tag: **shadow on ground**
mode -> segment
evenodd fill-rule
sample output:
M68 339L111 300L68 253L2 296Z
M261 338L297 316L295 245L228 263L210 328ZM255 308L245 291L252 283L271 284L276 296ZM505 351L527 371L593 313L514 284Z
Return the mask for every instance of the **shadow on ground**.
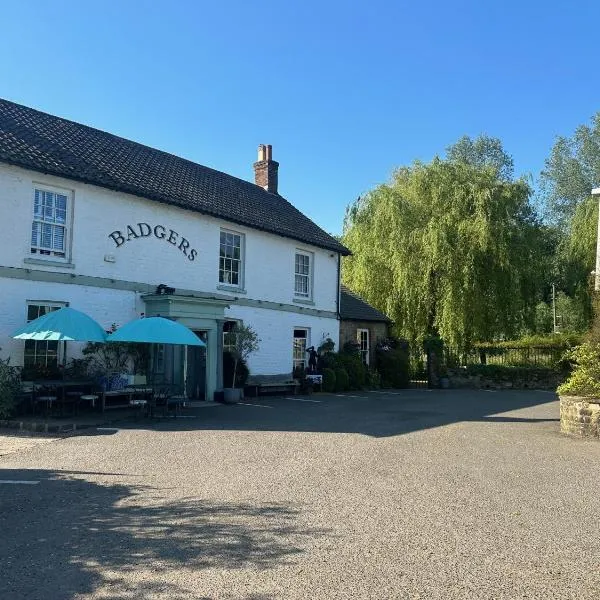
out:
M558 406L541 406L556 401L555 393L540 391L430 390L399 390L394 392L358 392L341 395L315 395L309 398L303 397L286 398L266 397L248 399L241 404L230 406L219 406L187 414L191 417L125 425L134 428L162 430L217 430L358 433L375 437L383 437L399 435L460 422L538 423L559 421ZM518 415L503 414L527 409Z
M304 539L327 535L326 531L297 527L299 508L286 504L232 504L189 498L168 502L158 496L156 490L119 484L97 484L81 478L96 474L3 469L2 480L39 481L36 485L0 484L0 596L3 600L38 599L67 600L79 594L88 594L101 587L112 598L146 597L191 598L203 599L201 580L203 570L212 568L231 569L248 568L266 570L291 561L302 552ZM177 585L172 573L179 569L185 584ZM198 583L191 590L188 586L191 578Z

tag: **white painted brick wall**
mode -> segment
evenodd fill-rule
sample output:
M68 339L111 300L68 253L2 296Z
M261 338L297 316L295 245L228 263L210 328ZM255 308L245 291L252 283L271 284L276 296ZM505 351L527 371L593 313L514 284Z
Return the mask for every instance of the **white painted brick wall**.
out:
M219 231L223 227L246 234L246 294L239 297L291 305L294 299L294 256L297 247L314 253L314 304L311 308L335 312L337 296L337 255L332 252L301 244L289 239L238 226L216 219L132 196L0 164L0 232L9 243L1 244L0 266L93 276L190 289L200 292L227 293L218 289ZM22 364L24 342L10 339L10 334L26 322L26 300L69 302L71 306L87 313L107 328L113 323L122 324L139 316L144 306L137 293L110 289L0 278L0 356L11 356L14 364ZM233 304L226 314L253 326L262 340L260 351L250 359L250 369L257 374L275 374L291 372L293 328L298 327L310 328L310 343L319 344L324 337L332 337L337 344L339 337L339 325L336 319L283 311L245 307ZM27 264L24 259L37 257L30 254L30 245L33 193L35 183L71 190L74 199L72 253L75 269ZM139 222L163 225L186 237L199 254L192 263L177 247L155 237L132 240L117 249L108 234L117 229L125 232L127 224L134 225ZM82 345L73 343L69 345L69 356L76 355ZM116 263L104 262L105 254L115 255Z
M310 330L307 346L314 345L318 347L325 338L330 337L335 341L337 347L339 340L339 323L336 319L312 316L295 313L239 306L233 306L225 312L229 318L242 320L245 325L249 325L253 327L261 340L260 345L260 350L249 358L249 367L252 374L274 374L291 373L292 367L293 332L294 328L306 328Z
M4 358L11 357L12 364L21 365L23 360L24 341L11 339L10 335L18 328L26 323L27 315L27 302L68 302L70 306L86 313L108 330L113 323L121 325L138 317L143 305L134 292L65 284L32 281L19 279L0 278L0 356ZM78 356L84 344L72 342L68 344L67 358Z
M219 235L221 226L246 234L246 298L292 303L294 299L294 260L296 248L314 252L314 308L335 312L337 296L337 254L278 236L239 226L217 219L133 196L0 164L0 220L2 231L11 240L11 244L2 244L0 266L29 267L23 259L40 257L30 254L31 226L34 184L38 183L69 190L73 196L73 228L71 260L75 265L74 273L157 285L163 283L176 288L184 288L207 292L224 293L218 289ZM159 224L171 229L187 239L197 252L195 260L190 262L176 246L152 236L129 241L117 248L108 234L116 230L126 233L127 225L134 225L143 221L153 227ZM35 265L35 269L58 271L65 269ZM115 263L104 262L107 253L115 257Z

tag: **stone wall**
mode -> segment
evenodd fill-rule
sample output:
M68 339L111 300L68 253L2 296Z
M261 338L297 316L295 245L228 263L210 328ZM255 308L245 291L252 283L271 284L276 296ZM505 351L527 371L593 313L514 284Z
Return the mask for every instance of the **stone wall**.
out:
M561 432L570 435L585 438L591 438L600 440L600 399L592 399L574 396L560 396L560 424Z
M529 389L554 390L564 381L565 375L548 369L516 369L492 375L481 373L473 374L463 369L448 369L448 375L450 382L450 387L457 388L480 389Z

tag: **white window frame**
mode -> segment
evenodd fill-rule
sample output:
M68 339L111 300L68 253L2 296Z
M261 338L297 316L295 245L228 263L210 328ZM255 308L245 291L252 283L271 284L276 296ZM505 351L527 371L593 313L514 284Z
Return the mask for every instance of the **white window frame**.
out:
M306 350L310 345L310 328L304 327L293 327L292 362L293 372L298 367L307 368L308 364L308 359ZM304 337L296 337L295 332L297 331L304 331L307 335ZM304 340L304 346L302 349L300 345L297 346L296 340Z
M23 348L23 366L27 368L34 368L41 363L36 360L38 354L38 348L45 350L39 352L39 354L44 356L44 361L43 366L48 367L48 348L50 343L56 343L56 367L62 364L66 351L66 341L64 343L49 341L25 340ZM37 300L26 300L26 322L28 323L36 319L28 319L30 306L43 307L52 308L56 310L68 306L68 302ZM28 364L27 357L28 351L27 347L33 345L34 351L34 360L33 364Z
M43 260L65 262L69 262L72 236L72 220L73 192L67 189L51 186L37 182L33 182L33 192L31 214L30 245L30 256ZM64 222L56 222L56 214L54 220L46 220L45 215L36 214L36 197L38 193L43 194L52 194L55 196L64 196L66 199L64 215ZM41 244L41 228L45 225L49 226L52 231L51 236L53 239L55 228L63 228L63 249L59 250L53 247L53 241L48 245ZM37 222L39 230L37 234L37 239L34 240L34 226ZM53 210L56 212L56 205Z
M230 351L233 346L234 348L235 341L233 345L228 343L228 336L234 337L235 333L231 331L223 331L223 352ZM242 320L232 319L227 319L224 321L228 322L235 323L235 327L242 324Z
M244 290L245 264L245 234L241 232L222 228L220 228L219 235L219 258L217 279L218 281L218 288L225 289ZM223 234L227 235L231 235L239 237L239 258L223 256L221 255L222 249L222 245L221 238ZM232 280L233 268L229 269L225 268L227 260L231 260L233 265L233 260L239 264L238 277L238 284L226 280ZM233 246L234 251L237 246ZM221 260L223 262L223 269Z
M357 330L357 341L359 345L359 350L362 361L366 366L369 366L370 360L370 333L369 329L361 328ZM366 345L363 345L363 334L366 334Z
M307 301L311 301L313 297L313 283L314 261L314 253L299 249L296 249L294 256L294 293L295 299L299 299ZM298 256L308 258L308 273L300 272L298 270ZM298 285L299 279L297 278L302 278L306 283L307 290L306 292L298 290Z

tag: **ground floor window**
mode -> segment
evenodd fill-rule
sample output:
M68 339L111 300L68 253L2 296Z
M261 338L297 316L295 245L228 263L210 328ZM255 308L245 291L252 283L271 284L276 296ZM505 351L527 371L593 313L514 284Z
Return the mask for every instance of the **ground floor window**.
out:
M154 351L153 358L153 373L160 375L164 375L165 371L165 344L153 344Z
M304 328L295 328L293 334L293 370L300 369L301 368L306 369L307 363L307 355L306 350L308 346L309 330Z
M359 346L359 350L362 361L364 365L369 366L369 352L370 348L369 331L368 329L357 329L357 341Z
M235 329L239 322L232 320L223 322L223 351L228 351L230 352L235 349L236 338Z
M23 364L25 368L54 369L58 368L61 342L55 341L46 341L26 340L25 343ZM33 301L27 304L27 321L28 323L42 316L65 306L65 303L50 303Z

